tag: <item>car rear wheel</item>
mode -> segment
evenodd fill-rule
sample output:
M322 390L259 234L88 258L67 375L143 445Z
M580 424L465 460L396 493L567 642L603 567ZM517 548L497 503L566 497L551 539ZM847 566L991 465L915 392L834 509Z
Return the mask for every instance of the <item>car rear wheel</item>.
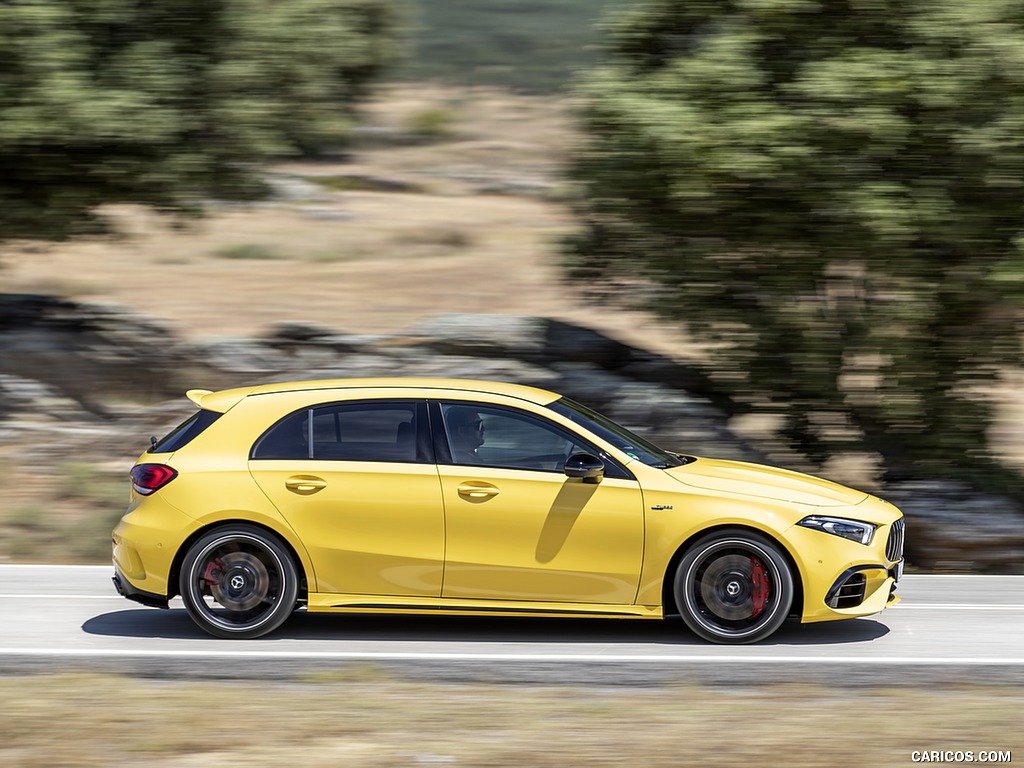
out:
M744 530L719 531L698 541L683 557L676 572L674 588L677 605L687 626L700 637L715 643L730 644L752 643L767 637L776 631L786 619L793 601L794 583L790 566L777 545L762 535Z
M271 632L282 624L292 612L296 604L298 587L298 576L295 564L286 548L275 535L254 526L239 525L217 529L203 536L192 545L185 556L180 575L180 593L189 615L206 632L222 638L255 638Z

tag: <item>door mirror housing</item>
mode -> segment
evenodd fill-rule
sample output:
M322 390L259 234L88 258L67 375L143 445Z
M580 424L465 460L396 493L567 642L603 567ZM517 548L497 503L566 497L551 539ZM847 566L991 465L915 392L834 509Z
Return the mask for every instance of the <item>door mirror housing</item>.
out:
M591 454L582 452L571 455L565 462L564 471L567 476L575 478L580 478L586 483L599 484L604 476L605 465L601 459Z

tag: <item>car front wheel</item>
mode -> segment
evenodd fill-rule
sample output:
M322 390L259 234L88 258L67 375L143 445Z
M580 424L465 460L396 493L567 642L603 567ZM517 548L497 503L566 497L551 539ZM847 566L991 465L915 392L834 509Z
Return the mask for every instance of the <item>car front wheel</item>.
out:
M790 566L777 545L764 536L750 531L719 531L698 541L681 560L675 577L674 590L677 605L687 626L700 637L715 643L730 644L752 643L764 639L776 631L786 619L793 601L794 583Z
M298 587L298 573L288 550L277 537L265 530L252 526L240 525L213 530L197 540L189 549L184 559L180 574L180 593L189 615L206 632L222 638L255 638L271 632L282 624L292 612L296 604Z

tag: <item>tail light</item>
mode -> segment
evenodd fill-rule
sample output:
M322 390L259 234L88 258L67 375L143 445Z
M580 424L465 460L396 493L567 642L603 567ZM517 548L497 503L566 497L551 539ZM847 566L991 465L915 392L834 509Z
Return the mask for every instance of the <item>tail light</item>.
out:
M178 472L167 465L147 463L135 466L130 473L133 489L141 495L146 496L150 495L164 486L177 476Z

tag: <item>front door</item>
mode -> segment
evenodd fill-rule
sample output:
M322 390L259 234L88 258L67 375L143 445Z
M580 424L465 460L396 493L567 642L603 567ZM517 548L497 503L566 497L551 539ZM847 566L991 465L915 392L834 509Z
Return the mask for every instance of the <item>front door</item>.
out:
M621 604L633 604L637 593L643 550L643 505L640 485L625 472L610 472L599 485L564 475L565 458L576 452L594 453L596 449L555 423L518 409L479 403L453 402L439 405L452 456L451 463L439 465L446 520L447 539L443 592L445 598Z

